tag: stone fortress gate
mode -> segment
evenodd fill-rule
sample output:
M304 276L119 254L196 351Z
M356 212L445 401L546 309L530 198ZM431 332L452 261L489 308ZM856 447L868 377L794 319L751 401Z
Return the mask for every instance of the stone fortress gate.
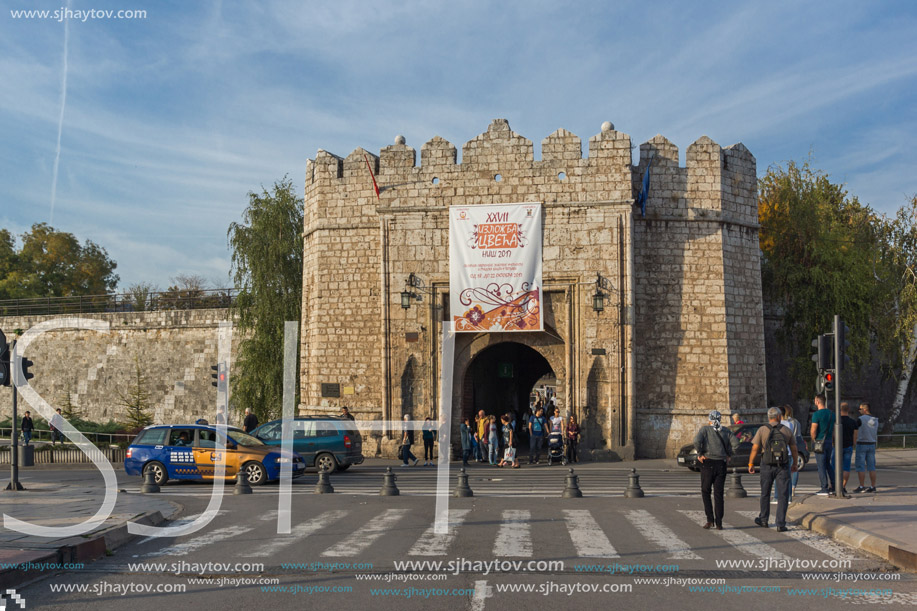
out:
M631 138L607 123L589 141L588 158L583 158L580 137L560 128L542 141L541 160L535 160L532 142L512 132L506 120L496 119L485 132L465 144L458 164L456 146L437 136L421 146L419 167L415 151L400 137L377 156L359 148L343 159L321 149L307 164L305 180L304 262L301 343L301 412L336 413L345 405L360 419L438 418L442 324L449 319L449 206L531 202L543 204L543 332L456 334L452 395L453 448L457 447L460 420L480 411L496 414L527 409L533 387L554 387L561 410L575 413L584 429L581 449L612 458L673 456L681 445L689 442L708 412L761 411L766 406L764 333L758 237L755 158L741 143L725 148L703 136L687 148L685 167L680 167L678 148L661 135L640 146L640 164L633 166ZM635 203L650 162L650 185L645 217ZM382 192L377 199L370 167Z

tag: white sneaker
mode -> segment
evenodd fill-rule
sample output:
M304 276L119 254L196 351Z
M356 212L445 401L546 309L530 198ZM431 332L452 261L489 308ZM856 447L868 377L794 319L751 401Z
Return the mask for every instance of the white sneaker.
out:
M413 461L413 466L417 466L419 459L416 459L416 457Z

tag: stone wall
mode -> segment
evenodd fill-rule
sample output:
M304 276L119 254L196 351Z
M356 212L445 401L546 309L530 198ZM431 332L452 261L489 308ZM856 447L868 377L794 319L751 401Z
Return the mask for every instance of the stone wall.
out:
M230 320L229 311L224 309L198 310L100 314L85 314L80 317L106 320L110 326L109 332L101 332L71 329L49 331L33 341L25 355L34 362L32 386L52 407L62 407L68 393L81 418L94 421L124 421L123 398L135 381L135 362L139 364L147 380L146 389L149 393L155 423L188 422L215 414L216 390L211 384L211 366L217 362L218 328L220 322ZM27 330L44 321L64 318L59 316L0 317L0 326L11 340L13 329ZM11 391L0 388L0 413L7 418L11 412ZM233 333L233 347L238 346L239 334ZM29 407L20 402L20 413ZM237 417L231 414L230 423Z
M639 166L632 166L630 137L607 124L589 140L589 157L583 158L580 138L560 128L542 141L541 160L535 160L532 142L512 132L504 119L463 145L461 164L454 145L436 136L421 147L421 165L416 167L416 152L400 138L377 156L359 148L343 159L322 150L306 166L301 380L303 409L332 412L347 404L362 418L397 419L402 413L433 414L439 400L441 322L448 319L448 206L540 201L544 215L545 333L459 334L452 392L454 425L466 403L465 373L482 350L505 341L519 342L541 353L562 383L567 408L587 424L587 447L622 456L671 454L693 434L698 422L711 408L727 412L765 406L764 347L758 260L754 157L741 144L724 149L704 136L688 148L686 167L679 167L677 148L660 135L642 146ZM422 301L402 310L399 297L411 272L423 279ZM652 157L651 186L646 219L633 206L645 168ZM612 281L603 313L591 309L597 273ZM340 397L322 396L321 383L338 384ZM382 190L377 199L367 166L367 160Z

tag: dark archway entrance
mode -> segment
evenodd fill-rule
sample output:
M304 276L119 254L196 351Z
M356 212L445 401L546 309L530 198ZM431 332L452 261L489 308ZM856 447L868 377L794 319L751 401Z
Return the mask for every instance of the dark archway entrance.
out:
M552 368L547 360L536 350L526 345L514 342L504 342L486 348L477 355L466 370L463 382L463 403L462 418L471 418L481 410L488 414L501 415L508 412L515 413L519 422L524 411L529 406L529 395L534 385L542 376L553 373Z

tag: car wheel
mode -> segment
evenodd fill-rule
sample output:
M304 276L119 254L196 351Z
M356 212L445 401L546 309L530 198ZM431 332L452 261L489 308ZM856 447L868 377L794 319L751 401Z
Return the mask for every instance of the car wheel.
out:
M144 467L143 472L144 477L149 471L153 476L153 480L156 485L161 486L165 484L168 480L168 474L166 469L162 463L155 461L147 463Z
M805 468L806 462L805 458L802 454L798 454L797 457L797 472L801 471Z
M255 486L261 485L268 479L264 467L260 462L252 461L243 465L243 471L250 485Z
M318 472L323 473L332 473L337 467L337 463L333 455L328 453L320 453L315 460L315 466Z
M345 471L351 467L350 463L345 465L338 465L337 470L340 471Z
M687 467L693 472L699 472L700 470L700 468L698 467L691 466Z

